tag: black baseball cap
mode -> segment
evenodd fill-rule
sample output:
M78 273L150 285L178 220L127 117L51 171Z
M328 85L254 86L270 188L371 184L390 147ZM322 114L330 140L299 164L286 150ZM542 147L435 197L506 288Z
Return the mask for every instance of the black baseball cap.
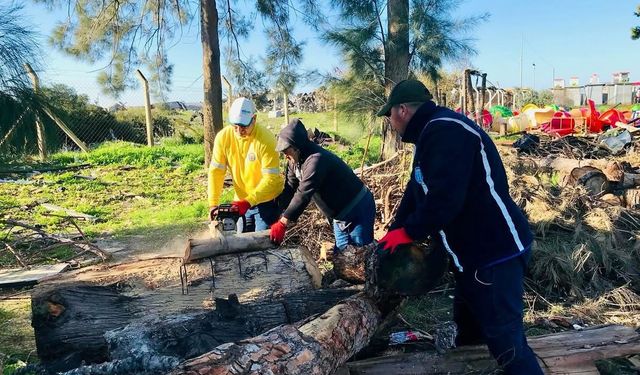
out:
M398 82L394 87L393 87L385 105L378 111L377 116L390 116L390 111L392 107L399 104L415 102L426 102L432 100L432 95L424 85L423 83L417 80L409 79Z

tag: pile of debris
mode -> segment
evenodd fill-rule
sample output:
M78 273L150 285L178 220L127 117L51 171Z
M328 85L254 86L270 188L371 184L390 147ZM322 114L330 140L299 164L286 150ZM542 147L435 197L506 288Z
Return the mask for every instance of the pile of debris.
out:
M520 150L500 148L510 182L511 194L516 202L526 212L537 239L535 245L531 267L531 284L548 299L569 297L578 300L587 297L596 297L620 287L628 287L631 295L640 289L637 278L640 266L640 163L636 153L632 151L616 156L588 138L571 136L558 139L543 139L527 148ZM631 144L627 149L634 149Z

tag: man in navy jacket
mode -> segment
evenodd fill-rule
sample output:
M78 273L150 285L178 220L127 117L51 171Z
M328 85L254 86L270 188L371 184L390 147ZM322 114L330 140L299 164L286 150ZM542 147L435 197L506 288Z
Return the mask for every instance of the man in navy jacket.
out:
M456 270L456 285L453 315L459 331L456 343L461 345L485 342L498 362L509 375L542 375L534 354L527 344L522 321L523 279L533 239L527 220L510 197L505 170L495 145L485 132L471 120L447 108L438 106L431 100L432 96L420 81L406 80L396 84L378 115L388 117L392 128L401 135L403 142L415 144L415 154L411 177L389 232L380 240L383 250L393 253L398 246L430 237L449 253Z

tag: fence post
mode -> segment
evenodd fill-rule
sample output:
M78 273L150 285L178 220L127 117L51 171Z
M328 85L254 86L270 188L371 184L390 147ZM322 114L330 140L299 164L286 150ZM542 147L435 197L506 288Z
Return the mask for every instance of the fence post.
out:
M40 160L47 160L47 149L46 140L44 132L44 126L37 113L36 114L36 126L37 140ZM25 68L33 84L33 89L36 94L39 89L39 79L37 75L30 65L29 63L25 63Z
M222 80L227 89L227 95L226 111L227 113L230 109L231 105L233 101L233 89L231 84L225 76L222 76Z
M137 73L139 78L143 85L144 91L145 106L146 128L147 142L148 146L154 146L153 133L153 128L151 112L151 108L148 82L142 72L137 68Z
M333 117L334 132L337 133L338 131L337 109L337 95L335 94L334 93L333 110L334 110Z
M284 111L285 121L285 125L289 123L289 116L288 99L288 95L285 91L283 94L284 104Z

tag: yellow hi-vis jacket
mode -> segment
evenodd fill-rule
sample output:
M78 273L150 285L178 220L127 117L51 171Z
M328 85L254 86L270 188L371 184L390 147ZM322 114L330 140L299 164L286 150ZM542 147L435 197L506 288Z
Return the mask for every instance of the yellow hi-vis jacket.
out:
M235 134L233 126L227 126L218 133L215 138L211 162L208 172L208 202L210 207L219 205L226 171L228 167L232 177L235 194L234 200L247 200L252 206L274 199L282 192L284 185L284 180L279 170L279 154L275 151L276 141L275 136L267 129L256 123L251 134L243 138Z

